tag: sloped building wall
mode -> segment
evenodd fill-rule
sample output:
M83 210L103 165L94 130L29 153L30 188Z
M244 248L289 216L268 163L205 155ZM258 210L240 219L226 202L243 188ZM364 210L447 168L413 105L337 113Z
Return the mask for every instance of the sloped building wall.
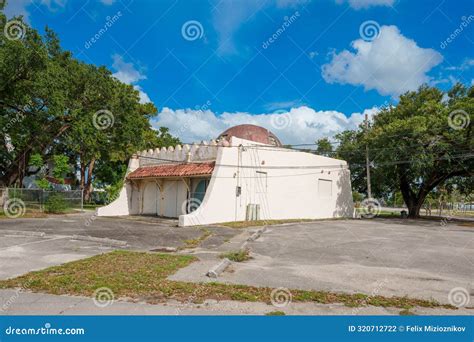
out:
M353 217L353 206L349 171L345 161L319 156L313 154L265 145L258 145L254 142L232 137L231 146L218 149L216 165L207 191L201 206L193 213L180 216L178 223L182 226L246 220L247 205L256 203L260 206L260 219L314 219L344 217Z

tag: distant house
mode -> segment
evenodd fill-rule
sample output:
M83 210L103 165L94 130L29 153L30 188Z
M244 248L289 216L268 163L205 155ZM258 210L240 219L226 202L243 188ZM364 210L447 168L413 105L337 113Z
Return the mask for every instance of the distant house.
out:
M125 183L118 199L106 206L98 209L98 216L139 215L155 215L165 217L179 218L179 225L184 226L234 221L282 219L312 219L342 217L353 217L353 206L349 170L345 161L293 150L283 147L280 141L273 133L262 127L251 125L240 125L231 128L224 132L215 140L198 144L179 146L138 152L130 159Z
M23 178L22 187L28 189L40 189L40 187L37 183L38 180L43 179L47 181L50 188L55 190L64 191L69 191L75 188L75 179L68 177L61 180L54 177L52 173L53 165L50 161L47 166L41 169L36 167L30 166L27 170L32 174Z

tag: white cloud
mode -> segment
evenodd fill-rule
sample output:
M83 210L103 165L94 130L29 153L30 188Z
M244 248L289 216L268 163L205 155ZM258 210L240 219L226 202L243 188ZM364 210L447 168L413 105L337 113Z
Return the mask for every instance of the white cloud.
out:
M146 76L142 74L139 70L136 69L133 63L129 63L125 62L122 56L117 54L112 55L113 61L112 67L117 71L112 75L121 81L125 83L130 84L135 83L141 80L146 79Z
M337 111L317 111L305 106L293 108L288 113L274 114L260 114L254 115L244 112L231 113L227 112L217 115L210 110L203 111L199 110L185 109L174 110L166 107L162 109L157 118L152 124L156 127L164 126L169 128L171 133L177 136L184 142L189 143L214 139L227 128L241 124L255 124L269 129L279 137L283 144L313 143L317 139L324 137L331 137L344 130L357 128L359 124L363 122L365 113L371 117L379 110L376 106L361 113L354 113L348 117ZM287 123L279 130L274 123Z
M148 95L147 95L139 85L134 85L134 89L136 89L139 93L140 99L140 103L145 104L143 103L148 103L152 102Z
M337 3L342 3L346 1L348 2L351 7L357 10L362 9L366 9L373 6L393 6L395 0L336 0Z
M4 14L5 14L7 18L11 18L15 16L23 16L25 22L29 22L30 16L28 9L33 4L34 0L8 0L4 10ZM36 0L35 6L41 5L45 7L50 11L54 11L65 6L67 0L42 0L38 3Z
M281 101L271 102L265 105L264 109L268 111L276 111L281 112L282 110L286 110L292 108L303 106L305 104L300 100L295 100L285 101Z
M25 21L29 23L29 11L28 13L27 8L32 2L32 0L18 0L14 1L8 1L4 10L4 12L7 17L7 18L11 18L15 16L23 16Z
M443 56L433 49L420 48L414 40L409 39L402 35L396 26L381 26L379 37L372 41L366 41L358 39L350 43L355 52L345 50L337 54L333 52L332 59L329 63L322 66L322 76L329 83L336 83L358 85L363 85L366 90L375 89L381 94L395 96L409 90L414 90L423 83L431 81L426 73L443 60Z
M219 45L218 50L220 54L232 54L238 51L234 43L234 35L238 28L255 13L259 11L262 4L257 1L249 0L242 0L240 1L219 1L213 11L213 25L218 35L218 43Z
M115 54L112 56L113 60L112 68L117 71L111 76L113 76L122 82L128 84L133 85L135 89L139 92L140 99L140 103L144 103L151 102L149 96L145 93L140 85L135 84L141 80L147 79L146 75L142 74L142 72L136 69L132 62L126 62L121 55Z
M310 2L312 0L242 0L230 1L214 0L215 7L212 11L212 20L213 26L217 33L218 37L218 52L222 55L231 55L239 51L235 44L234 37L239 28L247 22L253 19L262 10L274 5L279 8L294 8Z
M458 66L452 66L444 68L447 70L454 71L464 71L469 69L472 67L474 67L474 58L467 58Z

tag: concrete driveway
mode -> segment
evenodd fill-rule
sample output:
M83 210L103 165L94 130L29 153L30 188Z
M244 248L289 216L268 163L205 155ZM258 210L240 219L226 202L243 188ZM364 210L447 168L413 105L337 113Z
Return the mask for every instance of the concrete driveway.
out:
M117 249L142 250L146 251L168 247L176 248L186 246L185 241L200 238L203 234L203 228L178 228L176 220L169 220L152 217L133 217L109 218L95 217L92 212L80 214L55 216L44 218L34 218L0 219L0 280L20 275L35 270L95 255ZM223 227L207 227L212 234L201 243L203 247L213 249L240 232L236 230Z
M96 217L92 211L80 214L51 216L47 218L34 218L0 219L0 230L39 232L50 234L73 236L89 236L101 239L109 239L120 241L135 250L149 250L161 247L183 247L186 240L199 238L203 233L203 228L187 227L177 227L177 220L171 219L166 219L150 216L106 217ZM202 243L205 247L212 248L218 246L240 232L230 228L209 226L205 228L212 232L211 236Z
M38 270L55 265L84 258L112 250L117 248L114 244L75 239L70 236L54 235L45 235L32 232L27 232L2 230L0 233L0 279L5 279L21 275L30 271Z
M229 271L222 274L218 281L249 285L364 293L371 294L406 296L429 299L433 298L447 304L449 292L454 288L460 287L466 289L471 295L470 305L474 306L473 294L474 288L474 228L471 223L464 226L451 222L443 228L438 222L428 221L415 221L391 219L374 219L370 220L342 220L269 226L264 234L255 241L248 244L253 259L243 263L233 263ZM204 281L205 266L201 271L197 265L191 265L188 269L193 268L193 274L184 269L175 274L172 279ZM212 263L206 260L206 268Z

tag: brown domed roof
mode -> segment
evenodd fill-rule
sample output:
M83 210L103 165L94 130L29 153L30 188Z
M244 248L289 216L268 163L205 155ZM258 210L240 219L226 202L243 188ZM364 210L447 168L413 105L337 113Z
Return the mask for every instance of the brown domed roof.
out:
M218 140L225 139L229 141L230 137L234 136L235 137L252 141L265 144L276 146L282 146L280 140L270 131L262 127L250 124L245 124L241 125L235 126L228 129L219 135Z

